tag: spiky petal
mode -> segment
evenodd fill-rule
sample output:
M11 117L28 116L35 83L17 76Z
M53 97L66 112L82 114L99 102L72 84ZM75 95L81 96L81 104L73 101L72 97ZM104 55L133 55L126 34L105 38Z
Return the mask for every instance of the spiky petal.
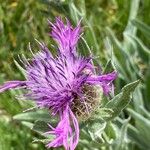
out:
M61 54L65 55L65 56L74 54L75 56L76 51L76 47L78 40L80 37L81 28L80 27L80 21L77 26L78 27L73 28L68 19L66 19L67 25L65 25L60 17L58 17L57 19L56 17L56 22L54 24L49 21L49 23L52 28L51 36L52 36L54 40L58 43L59 49Z
M24 86L26 85L26 81L19 81L15 80L17 81L8 81L2 86L0 86L0 93L1 93L7 90L19 87Z
M61 118L61 119L56 128L54 128L50 125L49 125L51 129L51 131L49 131L45 134L52 134L56 136L54 140L47 144L47 146L48 148L53 147L58 147L64 145L65 149L68 150L74 150L77 145L79 137L79 127L78 122L75 116L72 112L70 108L67 106L65 110L60 114ZM73 126L72 128L71 124L72 122ZM72 119L69 119L70 118ZM75 133L77 134L74 134Z

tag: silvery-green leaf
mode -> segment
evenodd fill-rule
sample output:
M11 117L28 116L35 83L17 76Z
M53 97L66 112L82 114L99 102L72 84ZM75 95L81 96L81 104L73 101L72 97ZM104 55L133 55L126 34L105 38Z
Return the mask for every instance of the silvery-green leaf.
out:
M119 134L117 129L115 125L116 124L114 124L111 122L107 122L107 125L105 129L105 132L110 139L116 139L117 135Z
M140 52L143 52L147 54L148 55L150 55L150 49L149 51L148 47L146 47L143 43L138 37L128 34L129 35L125 35L129 38L131 38L131 40L133 40L138 49L142 51Z
M141 131L136 127L132 126L134 125L129 124L127 125L128 127L128 136L132 142L136 143L136 146L137 144L140 149L141 147L141 150L146 150L150 149L149 139L148 141L145 134L145 131L144 133L141 129ZM124 121L118 117L117 119L118 123L121 123L121 126L124 122ZM148 130L146 129L147 134L149 134Z
M146 117L146 118L150 120L150 112L147 110L142 106L140 108L142 112Z
M127 126L130 120L130 118L125 120L124 121L120 131L119 135L115 141L115 150L123 150L127 149L127 145L128 147L127 142L128 144L127 130L128 127Z
M124 32L129 33L133 35L137 34L136 33L136 29L135 26L132 25L130 21L136 18L136 16L137 16L140 4L140 0L132 0L130 6L130 11L128 21L128 23Z
M33 130L38 132L38 133L42 134L50 130L50 127L47 125L49 124L43 121L36 121L34 124L33 129L32 127Z
M36 121L36 120L48 122L53 122L56 120L53 118L51 118L50 113L49 115L48 111L44 110L39 110L37 111L27 112L15 115L15 116L12 118L16 120L27 121Z
M17 67L24 76L26 76L26 70L22 67L20 65L15 59L14 62Z
M127 106L131 99L131 95L135 88L136 88L140 81L138 80L136 81L131 83L123 87L121 93L120 93L117 95L105 105L105 108L109 108L113 110L114 112L112 113L112 117L109 119L112 119L118 115L119 115L122 110Z
M103 74L112 72L113 70L114 72L114 68L110 59L105 66L103 73Z
M102 119L99 119L95 120L92 121L91 119L91 121L87 126L88 132L90 135L93 141L94 140L98 139L102 140L102 139L101 135L104 130L106 126L106 122Z
M51 134L44 134L47 132L51 130L52 130L48 125L48 123L43 121L36 121L33 126L32 130L36 131L36 132L45 137L49 139L50 140L54 139L55 136Z
M135 120L136 122L137 128L141 131L141 135L142 133L145 137L145 141L147 139L149 139L150 142L150 134L146 131L150 131L150 120L146 118L140 114L131 109L127 108L129 109L127 109L128 111Z
M34 124L30 122L24 121L20 122L25 126L31 129L33 128Z
M40 143L38 142L45 144L46 144L51 140L47 139L41 139L33 138L35 139L31 142L36 143Z
M113 109L109 108L101 108L97 109L94 113L92 117L94 118L98 118L96 119L101 118L105 120L109 120L112 116L113 112L114 113Z
M146 34L149 39L150 35L150 27L142 22L138 20L132 20L132 23L140 30L144 33L145 36Z

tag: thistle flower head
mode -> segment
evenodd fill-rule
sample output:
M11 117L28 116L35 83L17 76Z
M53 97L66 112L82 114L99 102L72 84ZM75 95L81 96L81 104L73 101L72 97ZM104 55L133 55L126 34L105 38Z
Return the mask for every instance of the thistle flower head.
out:
M49 109L52 115L58 115L60 119L59 123L55 128L50 125L50 130L45 134L51 134L55 135L55 139L47 144L47 147L55 147L64 146L66 150L74 150L77 145L79 138L79 118L85 118L85 116L89 116L98 105L99 103L99 97L101 93L107 94L113 90L112 87L113 86L112 82L116 77L116 72L105 74L96 75L94 72L94 68L95 68L91 62L91 57L86 58L78 54L76 46L81 34L80 21L77 26L78 27L73 28L69 21L66 18L66 24L64 24L61 18L56 18L56 22L54 24L49 21L49 24L52 29L51 34L52 38L58 43L58 49L56 57L52 55L44 43L40 43L41 51L34 55L33 59L29 63L28 61L24 61L26 72L26 81L11 81L7 82L2 86L0 88L0 93L8 89L19 87L25 88L27 92L24 96L28 99L31 99L35 101L38 107L45 108Z

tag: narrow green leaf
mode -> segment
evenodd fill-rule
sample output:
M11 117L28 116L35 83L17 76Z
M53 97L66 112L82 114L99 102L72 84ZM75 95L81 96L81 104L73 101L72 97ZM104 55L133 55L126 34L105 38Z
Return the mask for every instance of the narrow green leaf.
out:
M140 30L144 33L145 36L146 34L149 39L150 35L150 27L142 22L138 20L132 20L132 23Z
M49 139L50 140L52 140L56 137L54 135L50 134L44 134L47 132L51 130L52 130L48 125L48 123L43 121L36 121L33 126L32 130L40 134L40 135L45 137Z
M112 113L112 117L110 119L114 118L115 117L120 114L121 111L127 106L131 99L131 95L134 90L137 86L139 84L140 80L138 80L136 81L131 83L123 87L121 93L120 93L117 95L105 105L105 108L109 108L113 110L114 112Z
M96 110L92 116L93 118L100 119L101 118L105 120L109 120L109 118L111 118L113 113L115 112L111 109L109 108L98 108L100 109Z
M140 136L140 133L137 128L136 128L130 124L126 125L128 126L128 133L129 139L135 143L137 146L138 144L138 148L139 146L142 150L146 150L149 149L149 140L147 143L145 139L141 134ZM121 123L121 126L124 122L124 121L118 117L117 120L120 121L116 123Z
M89 124L87 126L88 132L90 135L93 141L94 140L95 140L99 138L100 139L102 139L101 135L104 130L106 126L106 122L102 119L96 119L98 120L93 120L89 121Z
M150 149L150 145L149 143L150 139L150 135L148 131L150 130L150 120L144 117L140 114L131 109L128 108L127 110L130 114L132 118L133 117L135 121L135 127L130 124L128 124L128 134L131 140L135 142L140 148L144 150L146 149ZM123 125L123 121L120 119L118 119L120 123L121 122Z
M41 143L46 144L51 140L49 139L41 139L33 138L35 139L31 142L36 143Z
M30 122L24 121L20 122L25 126L31 129L33 128L34 124Z
M116 139L117 135L120 133L116 131L118 131L115 125L114 123L113 125L113 123L109 121L108 123L107 121L107 127L106 125L105 131L106 135L111 139Z
M116 140L117 141L115 141L117 145L116 146L116 150L123 150L127 148L127 144L128 140L127 139L127 126L129 122L130 118L127 118L129 119L124 120L123 124L121 128L119 136Z
M127 70L124 70L124 68L128 69L127 66L126 58L128 58L128 56L127 52L124 48L122 43L117 39L114 33L111 29L107 27L106 30L107 34L108 32L108 36L109 36L111 41L112 41L114 48L113 47L113 55L111 54L112 56L113 61L115 64L118 71L119 69L120 75L124 80L129 81L129 78L127 74ZM108 53L111 53L112 53L111 51Z
M49 124L43 121L36 121L34 124L33 129L32 127L33 130L38 132L38 133L42 134L50 130L50 127L47 125Z
M124 32L125 33L129 33L133 35L137 34L136 33L136 29L132 24L130 21L136 18L136 16L137 16L140 3L140 0L134 0L130 1L131 3L130 8L130 12L128 20L128 23Z
M22 75L26 76L26 70L20 66L20 65L15 59L14 62L15 64L22 74Z
M146 117L150 120L150 113L147 109L146 111L146 107L145 109L142 105L140 108Z
M105 66L103 73L103 74L112 72L113 70L114 72L114 68L110 59Z
M135 43L138 48L147 54L150 55L150 50L144 45L140 39L135 36L129 34L125 35L129 38L131 38Z
M55 119L51 118L50 113L49 115L48 111L44 110L40 110L33 112L29 112L18 114L13 117L13 119L17 120L26 121L36 121L36 120L48 122L55 122Z
M150 120L146 118L140 114L131 109L127 109L128 111L135 120L136 125L135 125L139 133L138 134L140 141L140 143L143 143L143 146L147 147L147 149L150 149L150 145L149 143L150 139L150 135L148 131L150 131Z
M145 132L148 131L150 131L150 120L144 117L140 114L131 109L128 108L127 110L136 121L138 124L139 125L141 125L139 126L145 128ZM150 139L150 136L149 137Z

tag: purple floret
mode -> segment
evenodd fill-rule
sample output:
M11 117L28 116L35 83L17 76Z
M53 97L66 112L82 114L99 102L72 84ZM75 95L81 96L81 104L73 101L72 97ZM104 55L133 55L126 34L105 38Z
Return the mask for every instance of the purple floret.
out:
M91 58L86 58L78 54L76 49L77 43L81 35L80 21L77 26L78 27L73 28L69 21L66 18L66 26L60 18L56 18L56 22L54 24L49 21L49 25L50 25L52 29L51 34L52 38L57 42L58 46L57 56L53 56L48 49L44 43L40 43L41 51L34 55L33 59L29 62L25 62L24 66L26 70L26 81L11 81L7 82L2 86L0 86L0 92L10 89L20 87L24 88L27 92L23 96L27 99L31 99L35 101L38 107L42 108L46 108L50 110L53 115L58 115L60 119L59 123L55 128L49 125L50 129L46 134L52 134L55 136L54 140L49 142L47 145L48 148L55 147L64 146L66 150L74 150L79 140L79 124L77 118L72 109L72 103L78 98L82 103L84 100L84 93L82 90L85 85L100 85L103 89L104 94L108 95L113 89L113 80L117 78L117 73L114 71L108 74L95 75L94 71L94 67L91 62Z

